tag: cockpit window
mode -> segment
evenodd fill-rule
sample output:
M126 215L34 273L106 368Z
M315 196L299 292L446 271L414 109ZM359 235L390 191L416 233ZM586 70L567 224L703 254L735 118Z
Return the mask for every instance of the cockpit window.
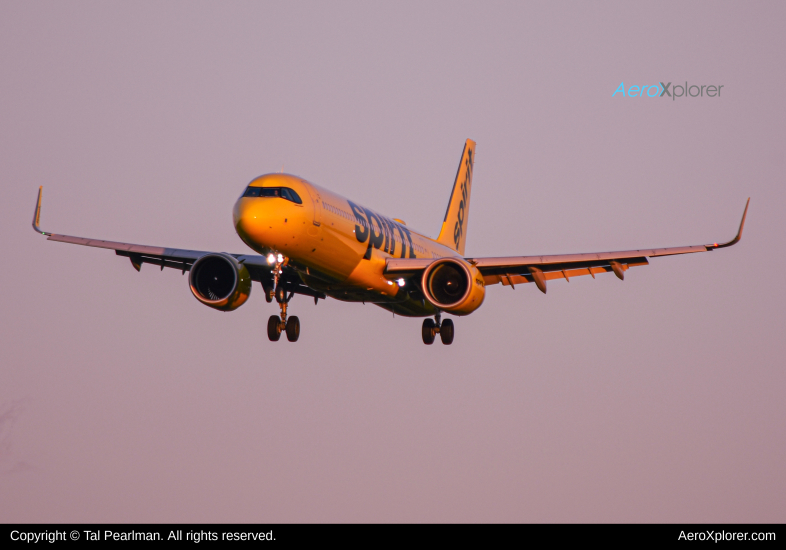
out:
M279 197L288 200L297 204L302 204L302 201L298 194L293 190L289 188L255 187L249 186L243 195L243 197Z
M293 202L297 204L302 204L302 201L298 194L293 190L289 188L281 188L282 197Z

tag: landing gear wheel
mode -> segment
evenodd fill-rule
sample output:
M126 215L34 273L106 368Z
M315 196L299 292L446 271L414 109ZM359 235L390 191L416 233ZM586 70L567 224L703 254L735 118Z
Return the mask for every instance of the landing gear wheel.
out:
M451 319L447 319L442 322L440 329L440 337L444 345L449 345L453 342L454 336L454 325Z
M436 325L433 319L428 318L424 319L422 327L422 335L423 343L427 345L433 344L435 337L436 329Z
M274 292L272 287L263 287L263 289L265 293L265 298L267 303L272 303L273 299Z
M286 297L286 291L283 286L284 285L279 285L275 290L275 296L276 300L279 304L287 302Z
M278 315L273 315L268 319L267 330L269 340L274 342L280 340L281 332L280 319Z
M286 334L288 341L292 342L296 342L298 340L300 332L300 324L299 320L297 316L292 316L287 320L286 325Z

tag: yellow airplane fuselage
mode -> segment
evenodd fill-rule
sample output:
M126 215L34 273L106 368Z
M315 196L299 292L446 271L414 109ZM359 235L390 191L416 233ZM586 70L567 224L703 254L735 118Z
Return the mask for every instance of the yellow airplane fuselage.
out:
M260 254L266 255L274 252L287 258L288 265L296 268L304 284L338 300L371 302L402 316L430 316L437 312L428 301L410 296L411 288L383 275L387 258L428 258L459 257L455 251L406 227L403 223L393 220L296 176L285 174L267 174L252 180L248 188L286 188L294 190L302 200L302 205L281 197L241 197L234 206L233 217L236 232L247 245Z

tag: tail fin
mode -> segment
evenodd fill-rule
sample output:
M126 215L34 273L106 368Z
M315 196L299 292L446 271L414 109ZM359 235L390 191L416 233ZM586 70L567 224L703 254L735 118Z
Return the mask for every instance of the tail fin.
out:
M465 247L472 177L476 144L473 140L467 139L461 159L441 230L437 239L439 243L454 249L463 256Z

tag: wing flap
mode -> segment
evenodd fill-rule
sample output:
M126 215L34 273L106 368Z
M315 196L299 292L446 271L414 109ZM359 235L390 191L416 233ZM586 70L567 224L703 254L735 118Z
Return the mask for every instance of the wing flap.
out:
M503 271L513 266L543 266L567 264L576 264L584 262L607 262L611 260L620 260L682 254L708 251L707 245L681 247L610 252L557 255L511 257L467 258L467 260L483 272L493 272L498 269Z
M595 275L614 271L613 267L607 261L607 265L589 265L586 267L572 267L565 265L539 266L545 280L564 279L568 281L572 278L582 276L591 276L594 278ZM504 286L513 286L533 282L537 282L531 273L518 273L518 270L511 269L509 273L491 274L483 274L484 282L487 286L500 283ZM649 263L646 258L637 258L626 262L619 262L621 269L626 272L630 267L645 265Z

